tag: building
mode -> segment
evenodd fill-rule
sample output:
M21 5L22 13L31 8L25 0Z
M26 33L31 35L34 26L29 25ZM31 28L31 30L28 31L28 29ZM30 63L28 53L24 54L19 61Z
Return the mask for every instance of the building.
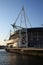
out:
M43 47L43 27L38 27L36 28L32 28L28 29L28 46L33 47Z
M27 28L27 32L28 34L27 35L28 35L28 45L27 45L28 47L38 47L38 48L43 48L43 27L36 27L36 28ZM21 39L20 39L20 34L19 33L20 30L17 30L17 31L16 30L14 34L10 36L9 40L13 39L14 41L13 43L11 42L14 45L13 47L15 46L18 45L17 47L26 47L26 45L27 43L26 43L26 34L25 34L26 32L25 31L26 29L23 29L21 30ZM16 45L14 45L16 43ZM20 43L21 40L21 43ZM9 45L9 43L8 44ZM16 40L16 41L15 40ZM14 43L14 44L13 43Z

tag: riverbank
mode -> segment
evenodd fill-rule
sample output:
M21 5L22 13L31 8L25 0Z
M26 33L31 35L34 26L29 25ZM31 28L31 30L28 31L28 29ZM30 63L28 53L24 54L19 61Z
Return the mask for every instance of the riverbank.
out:
M30 55L39 56L43 56L43 48L6 48L6 51L14 53L19 53L25 55Z

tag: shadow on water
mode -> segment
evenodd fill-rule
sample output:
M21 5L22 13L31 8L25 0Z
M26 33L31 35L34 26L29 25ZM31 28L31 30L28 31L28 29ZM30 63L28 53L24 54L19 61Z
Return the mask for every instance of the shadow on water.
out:
M43 57L33 56L22 55L13 53L6 52L5 50L0 50L0 65L43 65Z
M16 61L17 65L43 65L43 57L33 56L21 55L22 56L17 55ZM19 61L20 61L20 62L19 63Z

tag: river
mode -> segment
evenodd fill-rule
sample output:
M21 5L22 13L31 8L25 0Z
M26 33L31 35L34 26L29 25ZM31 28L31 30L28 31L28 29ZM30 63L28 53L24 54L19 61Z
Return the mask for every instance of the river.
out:
M43 65L43 57L33 56L22 55L13 53L6 52L5 50L0 50L0 65Z

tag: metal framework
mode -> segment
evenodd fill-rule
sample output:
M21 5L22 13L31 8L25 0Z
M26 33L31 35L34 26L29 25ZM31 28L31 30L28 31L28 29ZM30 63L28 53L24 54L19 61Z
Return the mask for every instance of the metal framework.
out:
M25 28L22 26L22 22L24 22L25 26L25 27L26 32L25 30L26 35L25 33L26 37L26 44L25 42L27 48L28 46L28 38L27 27L26 16L27 18L27 19L31 27L32 27L32 26L29 21L28 17L25 12L24 8L23 6L20 12L17 17L17 18L13 24L11 24L13 28L14 30L14 28L18 28L19 27L21 29ZM17 21L18 20L20 15L21 15L21 16L20 26L16 25ZM20 44L22 44L22 37L21 30L19 31L20 39ZM23 18L22 17L24 17L24 21L22 20Z

